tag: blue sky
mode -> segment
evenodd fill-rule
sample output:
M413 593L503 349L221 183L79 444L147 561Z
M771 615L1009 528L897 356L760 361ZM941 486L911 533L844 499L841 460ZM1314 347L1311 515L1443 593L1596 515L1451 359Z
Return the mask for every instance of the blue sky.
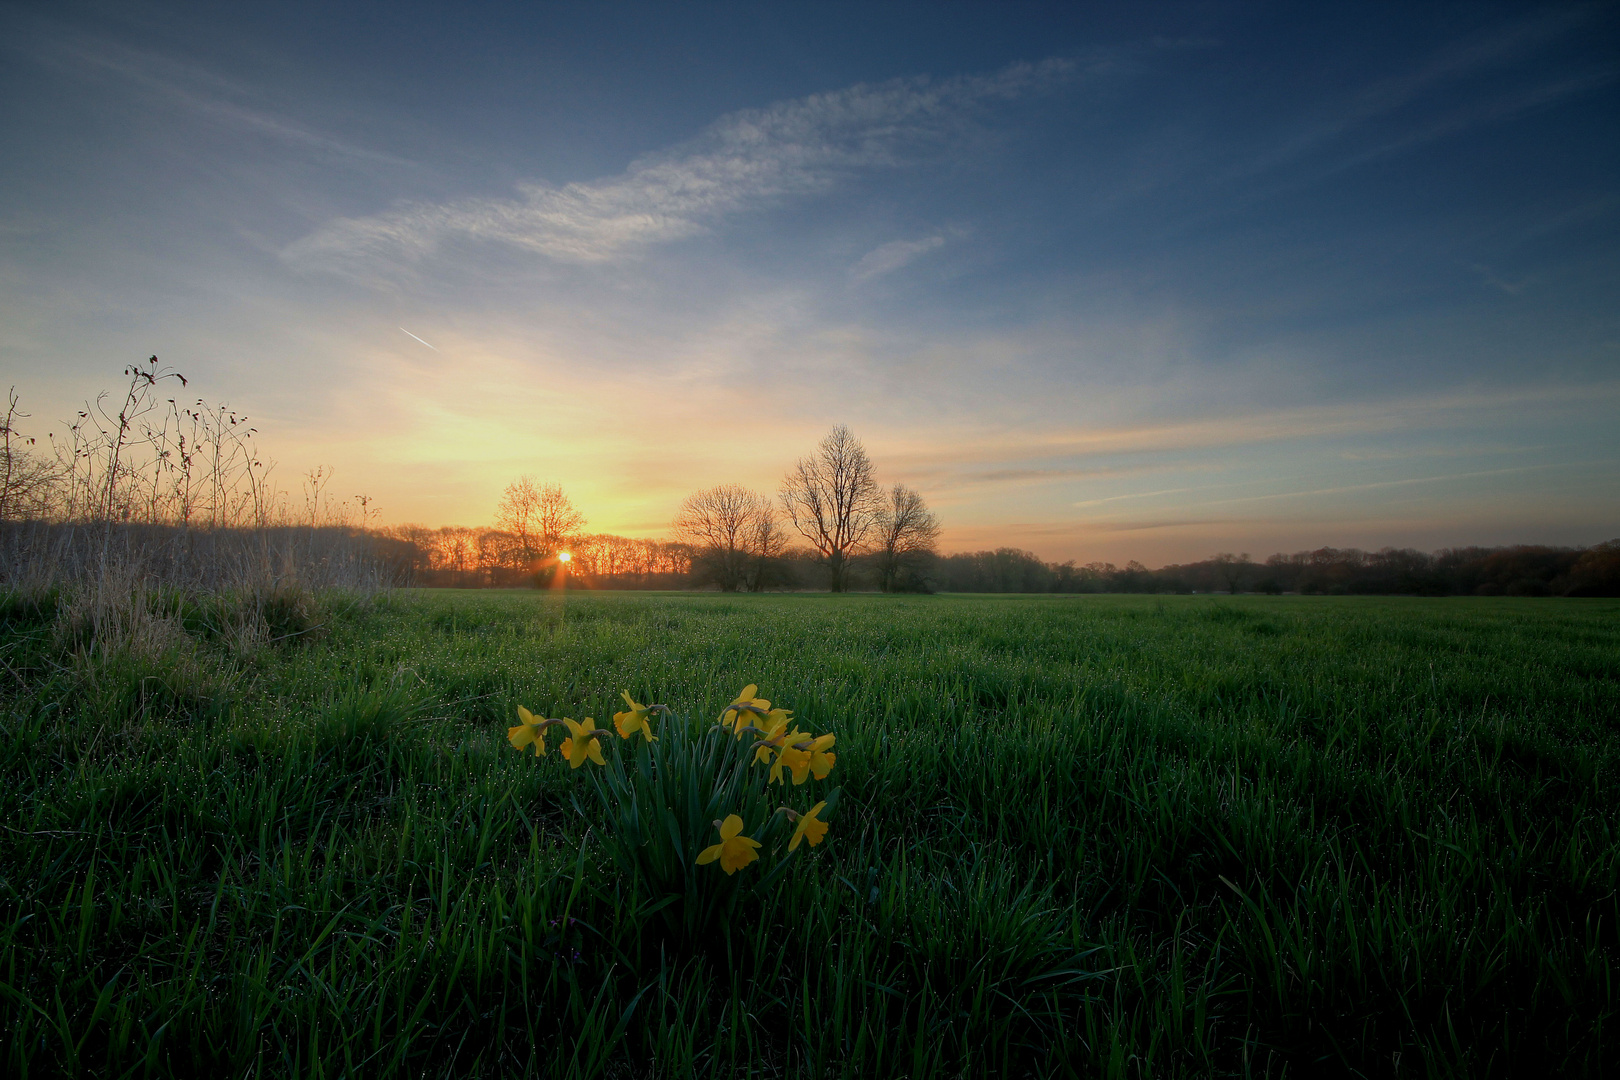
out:
M942 516L948 549L1016 544L1052 558L1183 561L1221 550L1602 540L1620 534L1620 24L1615 5L1069 5L264 5L251 9L128 3L0 7L0 365L42 430L150 352L255 417L284 487L318 464L337 468L336 494L369 494L389 522L482 523L507 482L523 472L563 483L597 530L657 535L690 490L729 480L772 492L789 464L839 421L864 439L884 480L912 483Z

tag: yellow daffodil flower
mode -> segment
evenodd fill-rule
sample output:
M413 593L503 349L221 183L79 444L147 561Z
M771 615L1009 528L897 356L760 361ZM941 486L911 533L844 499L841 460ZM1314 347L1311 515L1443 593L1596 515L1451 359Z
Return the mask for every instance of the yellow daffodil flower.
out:
M787 735L787 720L785 716L773 722L764 736L760 737L755 749L754 763L769 763L774 755L779 753Z
M536 716L522 706L518 706L518 712L521 723L517 726L508 729L508 738L511 745L520 752L533 745L536 756L542 756L548 753L544 737L544 720Z
M570 733L570 737L565 739L559 749L561 754L567 758L571 768L578 769L588 759L599 765L605 765L605 761L593 733L596 729L592 718L588 717L578 724L570 718L562 718Z
M830 733L817 738L808 749L809 761L809 768L817 780L825 779L834 766L837 756L829 751L835 741L835 735ZM795 784L802 782L796 772L795 777Z
M820 843L828 831L829 826L818 819L817 815L826 805L826 801L817 803L812 809L798 817L798 823L788 845L788 851L796 850L802 840L807 840L812 847Z
M719 723L730 730L754 724L757 718L770 711L770 702L765 699L756 698L757 688L756 684L749 684L740 692L735 700L723 710Z
M802 783L810 766L810 756L807 744L812 742L810 733L800 732L796 728L784 737L783 742L769 776L769 783L785 782L783 778L784 769L792 773L796 784Z
M656 737L652 732L650 721L651 709L638 703L631 698L626 690L621 694L629 707L628 711L614 714L613 721L621 738L630 739L638 732L644 736L647 742L656 741Z
M760 842L740 835L743 825L742 817L731 813L719 826L722 842L705 849L697 858L697 864L702 865L719 859L723 870L729 875L758 859L757 850L761 846Z

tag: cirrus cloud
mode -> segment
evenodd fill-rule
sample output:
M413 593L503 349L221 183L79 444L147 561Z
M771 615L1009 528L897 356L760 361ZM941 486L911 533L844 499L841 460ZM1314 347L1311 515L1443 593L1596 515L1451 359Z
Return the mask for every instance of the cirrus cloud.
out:
M752 210L779 199L818 193L857 170L900 167L959 137L984 108L1050 90L1110 66L1104 57L1085 62L1059 58L1013 65L991 74L936 80L920 77L861 85L725 115L691 141L637 160L621 175L555 186L540 182L519 184L517 198L469 198L441 203L409 202L377 214L336 220L285 248L284 257L295 264L364 276L428 257L450 240L467 239L508 244L560 262L601 263L652 245L679 240L701 233L729 215ZM942 239L906 254L896 247L870 272L885 273Z
M944 236L936 235L916 240L902 240L886 243L866 254L850 272L855 281L863 281L895 271L910 263L919 257L944 245Z

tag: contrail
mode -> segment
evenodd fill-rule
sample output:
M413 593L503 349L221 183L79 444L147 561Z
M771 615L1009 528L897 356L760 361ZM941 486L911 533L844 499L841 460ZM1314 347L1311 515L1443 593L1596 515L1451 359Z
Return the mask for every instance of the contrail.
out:
M440 351L429 343L402 327L398 328L406 334L434 351Z

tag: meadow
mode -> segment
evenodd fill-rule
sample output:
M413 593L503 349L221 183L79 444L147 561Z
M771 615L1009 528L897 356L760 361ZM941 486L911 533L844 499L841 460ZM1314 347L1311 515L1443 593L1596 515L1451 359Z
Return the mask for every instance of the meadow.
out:
M12 595L0 606L0 1027L8 1076L148 1076L1419 1076L1600 1075L1620 1053L1616 1023L1620 855L1620 601L1474 598L779 596L396 592L367 597L337 592L268 612L275 630L251 648L230 635L225 599L154 595L155 646L85 650L63 594ZM517 754L506 739L519 704L548 716L611 716L623 691L708 723L749 683L819 731L836 731L841 798L827 837L771 889L696 936L671 928L604 853L600 815L565 762Z

